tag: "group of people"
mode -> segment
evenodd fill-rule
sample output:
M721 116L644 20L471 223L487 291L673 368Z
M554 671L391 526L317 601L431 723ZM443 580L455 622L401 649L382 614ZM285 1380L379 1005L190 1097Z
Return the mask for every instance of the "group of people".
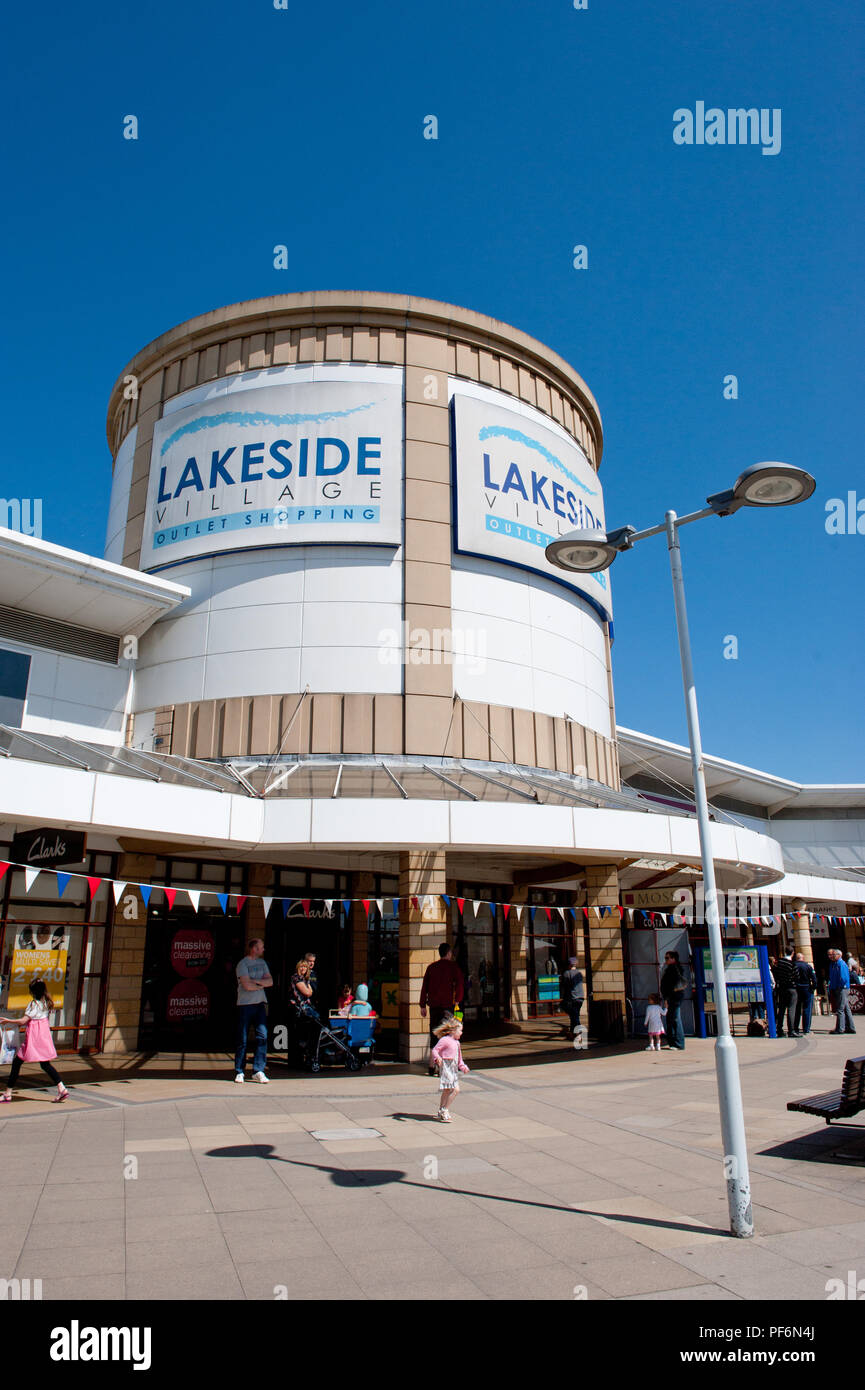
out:
M267 1025L266 990L273 986L273 977L263 957L265 943L258 937L247 942L247 953L236 966L237 988L237 1019L234 1079L236 1084L244 1084L245 1077L249 1030L254 1029L254 1050L252 1068L252 1081L264 1085L269 1079L266 1074L268 1034ZM315 952L307 952L296 964L290 983L290 996L299 1017L319 1019L315 1007L316 992ZM353 993L349 986L343 987L337 1003L337 1012L342 1017L370 1017L375 1013L369 1002L367 984L361 983Z
M777 1036L792 1038L806 1036L810 1033L815 997L818 991L818 980L813 965L801 954L788 947L780 958L770 957L769 964L773 982L773 999ZM833 948L828 953L830 967L827 988L830 1006L836 1020L834 1031L836 1035L856 1032L853 1016L849 1001L851 983L858 984L865 983L857 961L852 955L845 961L841 951Z

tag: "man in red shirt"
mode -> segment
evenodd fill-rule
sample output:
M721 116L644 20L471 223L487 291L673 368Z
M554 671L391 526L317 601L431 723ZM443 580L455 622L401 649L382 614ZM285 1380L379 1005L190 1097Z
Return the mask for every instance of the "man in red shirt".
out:
M420 999L420 1015L425 1019L428 1005L430 1010L430 1045L434 1046L438 1039L433 1032L446 1014L451 1013L462 1001L465 987L463 975L453 958L452 948L443 943L438 949L440 959L427 967L422 984ZM428 1074L435 1075L435 1068L431 1067Z

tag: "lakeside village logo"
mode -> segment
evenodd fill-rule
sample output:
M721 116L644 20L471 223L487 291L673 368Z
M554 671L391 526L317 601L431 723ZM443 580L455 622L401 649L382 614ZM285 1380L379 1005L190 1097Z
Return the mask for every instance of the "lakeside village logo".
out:
M724 109L713 107L706 108L705 101L696 101L694 113L688 108L680 108L673 112L673 141L678 145L761 145L762 156L774 156L780 153L782 140L781 131L781 108Z
M591 488L544 445L521 431L510 427L487 425L480 429L478 436L480 443L496 437L502 437L538 453L568 481L564 483L552 479L549 472L539 472L512 461L507 464L494 464L490 452L482 452L484 500L487 508L485 527L487 531L544 548L553 540L571 528L604 530L604 523L574 489L599 499L601 490ZM603 589L607 587L606 574L600 572L582 577L594 579ZM495 510L501 500L513 516L505 516ZM555 517L560 518L567 526L560 526Z
M200 416L180 426L161 444L160 459L190 434L204 430L220 430L219 446L181 460L184 455L160 465L155 502L154 551L197 537L234 530L320 523L377 523L380 518L382 435L357 435L349 439L312 432L291 440L281 436L286 427L321 424L373 408L373 401L347 409L307 413L271 414L262 412L230 411ZM261 436L281 432L277 439L259 438L253 442L223 442L225 427L255 429ZM237 502L244 510L224 511Z

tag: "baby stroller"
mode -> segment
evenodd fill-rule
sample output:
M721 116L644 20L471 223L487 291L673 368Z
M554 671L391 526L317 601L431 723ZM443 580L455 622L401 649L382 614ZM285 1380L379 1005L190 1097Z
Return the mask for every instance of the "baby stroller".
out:
M292 1003L296 1026L296 1039L302 1065L311 1072L319 1073L323 1061L329 1063L342 1061L348 1071L356 1071L371 1060L374 1046L372 1036L375 1020L370 1018L348 1018L340 1016L331 1017L325 1026L316 1010L308 1002L301 1005Z

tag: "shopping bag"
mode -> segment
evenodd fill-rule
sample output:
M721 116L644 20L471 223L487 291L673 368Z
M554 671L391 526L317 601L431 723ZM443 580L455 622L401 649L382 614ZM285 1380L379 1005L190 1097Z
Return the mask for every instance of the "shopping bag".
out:
M0 1065L10 1065L20 1046L20 1036L18 1027L9 1027L3 1029L0 1035Z

